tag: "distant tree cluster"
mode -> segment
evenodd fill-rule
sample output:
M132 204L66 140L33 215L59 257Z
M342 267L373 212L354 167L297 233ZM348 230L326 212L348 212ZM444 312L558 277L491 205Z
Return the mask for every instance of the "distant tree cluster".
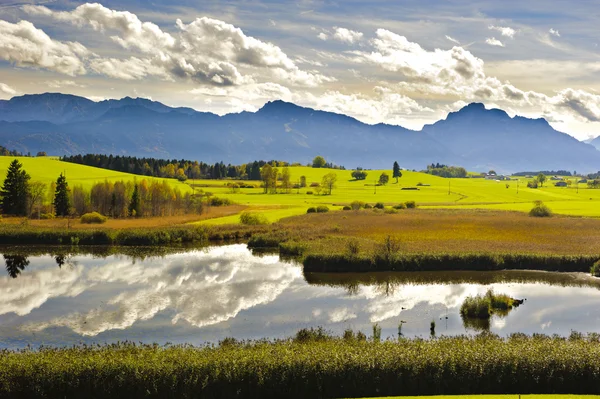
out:
M361 168L357 168L357 169L352 171L351 174L352 178L353 178L356 180L365 180L368 175L368 173Z
M536 176L540 174L548 175L553 176L572 176L572 172L571 172L564 170L552 170L550 171L539 171L521 172L513 173L513 176Z
M440 163L435 164L431 163L433 164L427 166L427 170L423 171L424 172L433 175L448 178L463 178L467 176L467 172L465 168L461 167L452 166L448 166L443 164L438 164Z
M213 203L212 199L203 200L203 195L182 194L180 190L169 185L167 181L143 180L136 182L98 182L88 191L81 186L69 187L66 176L62 174L49 186L43 182L35 181L31 182L29 174L23 169L23 165L16 158L10 165L0 191L0 207L3 214L13 216L36 216L47 215L63 217L75 215L83 215L90 212L95 212L115 218L150 216L169 216L193 213L201 213L206 203Z
M311 166L314 168L323 168L336 169L345 170L345 167L337 165L334 164L326 161L324 157L320 156L316 156L313 160Z
M67 162L140 175L165 178L174 178L184 181L188 179L224 179L228 178L237 179L261 180L261 169L266 163L281 167L290 165L286 162L273 160L269 161L257 161L240 165L225 164L221 161L214 164L207 164L202 162L186 160L172 160L149 158L141 158L126 156L118 156L98 154L88 154L84 155L65 156L60 159Z
M3 156L22 156L24 155L15 150L10 150L2 146L0 146L0 155Z

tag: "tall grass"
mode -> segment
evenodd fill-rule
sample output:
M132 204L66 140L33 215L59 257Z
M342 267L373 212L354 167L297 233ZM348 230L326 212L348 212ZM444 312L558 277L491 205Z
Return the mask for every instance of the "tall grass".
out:
M222 341L220 345L203 347L120 344L100 346L83 346L61 349L44 348L37 351L0 351L0 398L42 397L145 398L149 397L214 398L279 398L362 397L404 395L440 395L544 393L597 394L600 381L600 344L597 337L573 334L569 339L537 335L530 337L519 334L504 339L488 334L471 337L441 337L429 340L417 339L390 340L379 342L361 339L347 332L346 339L329 337L315 330L291 340L244 342L228 339Z
M396 254L392 257L385 254L383 256L371 255L350 256L346 254L307 254L302 261L306 272L360 272L383 271L445 271L454 270L477 271L520 270L536 270L566 272L589 272L591 265L598 259L598 255L560 255L507 253L503 254L477 253L469 253L465 254Z

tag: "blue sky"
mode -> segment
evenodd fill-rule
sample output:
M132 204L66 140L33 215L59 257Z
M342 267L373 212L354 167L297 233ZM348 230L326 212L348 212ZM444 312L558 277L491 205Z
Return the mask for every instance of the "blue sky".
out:
M28 1L0 0L0 98L50 91L71 93L97 100L127 96L151 98L174 106L187 106L220 114L259 109L266 101L281 99L310 107L348 114L368 123L384 122L418 129L475 100L514 114L547 118L555 128L583 139L600 134L600 29L600 11L593 1L455 1L451 0L391 1L298 1L294 2L178 0L169 2L129 1L104 1L98 4L75 1Z

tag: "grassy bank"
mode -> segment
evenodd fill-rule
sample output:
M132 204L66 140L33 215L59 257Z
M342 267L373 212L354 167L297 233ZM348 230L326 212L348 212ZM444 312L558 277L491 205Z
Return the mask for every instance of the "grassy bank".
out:
M597 394L600 381L600 344L597 336L585 337L574 334L568 339L539 336L529 337L517 335L504 339L489 335L472 338L464 337L391 341L357 340L353 334L346 334L346 338L334 338L321 334L297 334L302 340L268 341L241 343L228 339L219 345L200 348L117 345L16 352L0 351L0 396L9 398L32 397L93 397L98 398L187 397L219 398L228 397L285 397L295 398L388 396L395 395L441 395L531 393Z

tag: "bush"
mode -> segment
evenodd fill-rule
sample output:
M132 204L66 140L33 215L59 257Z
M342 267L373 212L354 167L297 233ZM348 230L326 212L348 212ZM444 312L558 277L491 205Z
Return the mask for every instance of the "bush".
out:
M211 197L209 201L209 205L211 206L215 206L215 207L231 205L232 203L232 201L231 200L227 198Z
M317 211L318 210L314 207L311 207L307 209L307 213L316 213Z
M597 260L592 266L590 270L590 274L596 277L600 277L600 260Z
M415 201L406 201L405 204L406 208L409 209L415 209L417 206Z
M400 204L395 205L394 204L393 209L400 210L405 209L407 208L405 204L404 203L400 203Z
M92 213L87 213L81 216L81 223L86 224L101 224L105 223L108 219L107 217L97 212L90 212Z
M316 208L316 212L319 213L327 213L329 210L330 209L326 206L322 205Z
M306 194L309 195L313 195L313 191L307 191Z
M353 209L349 206L344 206L342 209L342 210L347 211Z
M535 217L548 217L552 216L552 211L541 201L536 201L534 206L529 213L530 216Z
M379 203L376 203L374 207L378 209L384 209L385 207L385 205L381 202L377 202Z
M364 209L371 209L373 208L372 205L371 205L367 203L368 204L364 204Z
M242 212L240 215L240 223L246 225L261 225L268 224L268 221L265 216L259 213Z
M361 201L353 201L350 205L351 209L354 210L358 210L365 207L365 203Z
M40 219L48 220L49 219L53 219L55 218L54 214L50 213L43 213L40 215Z

